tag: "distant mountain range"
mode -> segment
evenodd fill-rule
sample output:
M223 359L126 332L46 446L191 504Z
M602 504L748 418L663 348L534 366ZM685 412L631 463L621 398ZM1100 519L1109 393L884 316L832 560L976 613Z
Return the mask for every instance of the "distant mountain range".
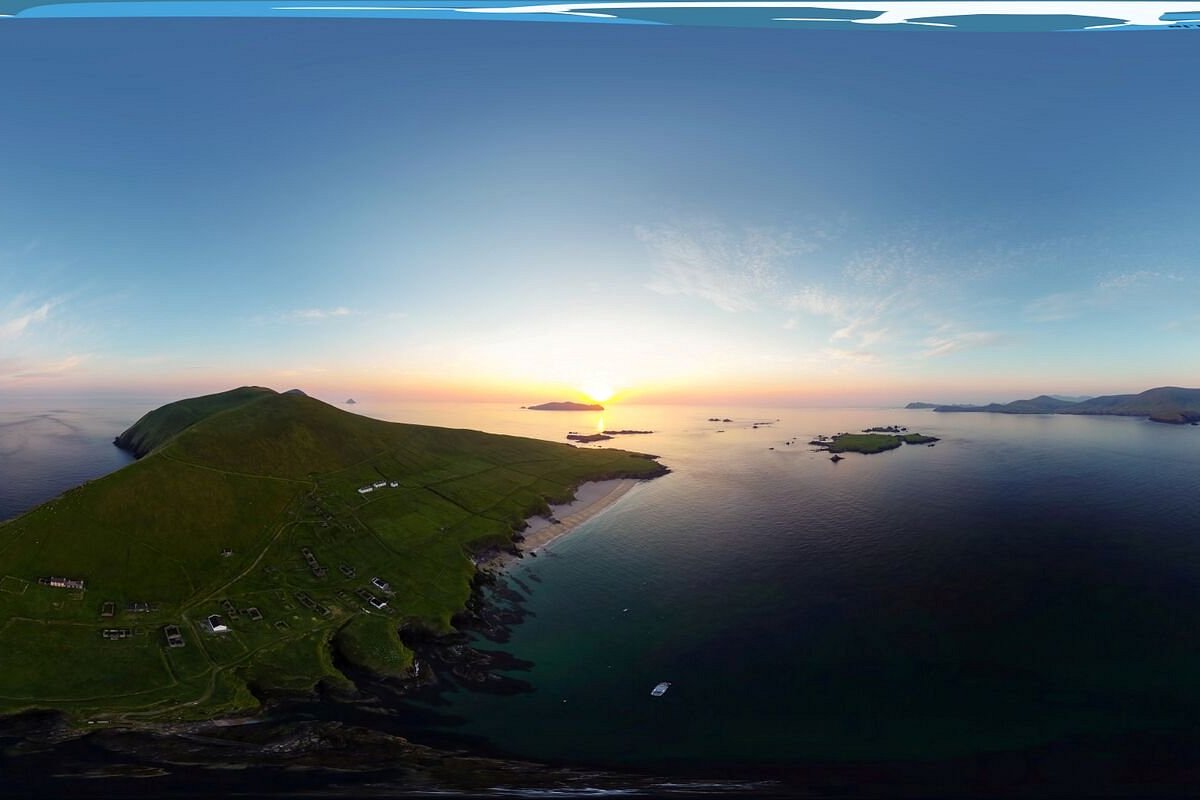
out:
M1115 395L1076 399L1047 395L1003 404L967 405L924 403L909 403L906 409L930 409L940 412L984 412L1018 414L1058 414L1111 415L1145 417L1156 422L1172 424L1200 423L1200 389L1172 387L1159 387L1136 394Z

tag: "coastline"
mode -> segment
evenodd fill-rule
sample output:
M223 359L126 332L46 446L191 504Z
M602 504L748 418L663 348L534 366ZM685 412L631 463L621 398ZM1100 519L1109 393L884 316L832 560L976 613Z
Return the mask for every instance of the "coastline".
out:
M537 515L526 519L526 527L521 533L521 540L515 543L517 553L501 551L490 554L476 565L480 571L502 569L526 553L535 553L609 508L642 481L633 477L585 482L578 487L571 503L550 505L550 516Z

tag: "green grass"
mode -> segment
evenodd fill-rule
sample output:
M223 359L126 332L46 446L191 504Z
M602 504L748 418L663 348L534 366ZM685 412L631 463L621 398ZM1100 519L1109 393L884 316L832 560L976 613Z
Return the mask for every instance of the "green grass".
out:
M903 444L924 444L938 441L937 437L932 437L916 434L895 435L871 433L842 433L825 440L816 440L810 443L817 445L832 453L853 452L867 454L878 453L898 448Z
M848 433L833 437L827 448L829 452L836 453L854 452L869 454L877 453L901 447L902 442L899 436L880 434L854 434Z
M901 437L906 444L926 444L936 442L940 440L936 437L913 433L914 434L906 434Z
M562 444L475 432L380 422L356 416L306 397L249 389L182 402L187 408L150 413L127 437L152 445L151 452L132 466L69 491L0 528L0 714L36 707L63 710L78 719L141 720L195 719L254 709L262 692L308 690L318 682L346 683L334 665L333 647L353 663L385 675L404 675L413 658L396 633L401 622L443 632L467 601L475 571L470 552L487 544L507 544L523 518L569 496L580 482L611 477L652 477L663 470L656 462L624 451L575 448ZM377 575L390 582L395 592L384 611L369 608L355 593ZM38 576L83 577L87 589L72 592L37 584ZM161 629L178 624L186 642L184 648L167 648ZM104 641L101 629L129 627L137 634L128 640ZM309 547L327 574L314 576L300 549ZM230 632L213 634L205 621L210 614L221 615ZM356 488L380 480L399 483L362 496ZM149 613L127 610L131 603L151 603ZM113 618L100 617L106 601L117 608ZM264 616L256 622L244 611L253 606ZM304 607L298 593L310 597L317 610ZM354 567L354 578L339 572L341 563Z

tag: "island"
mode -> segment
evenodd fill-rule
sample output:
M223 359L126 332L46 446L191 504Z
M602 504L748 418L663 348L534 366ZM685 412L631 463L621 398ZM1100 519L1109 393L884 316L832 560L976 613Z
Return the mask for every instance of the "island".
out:
M357 401L353 398L349 398L343 402L346 405L353 405L357 404Z
M652 456L615 449L581 449L562 443L369 419L297 393L245 386L232 391L180 401L152 411L115 439L140 458L108 476L90 481L0 525L5 564L0 583L0 715L36 709L60 712L77 725L150 725L256 712L273 697L314 691L354 692L354 673L413 678L413 640L451 633L454 620L473 600L480 575L476 563L488 552L511 550L527 519L571 498L583 482L619 478L648 479L669 471Z
M549 411L603 411L604 407L599 404L586 404L568 401L560 401L558 402L549 402L538 405L525 407L530 410Z
M931 407L934 412L981 412L1015 414L1059 414L1127 416L1147 418L1154 422L1179 425L1200 423L1200 389L1173 387L1159 387L1136 394L1099 396L1082 399L1060 396L1044 395L1003 404L965 405L909 404L906 408Z
M618 435L644 435L653 433L653 431L643 430L634 430L625 429L621 430L613 430L592 434L580 434L573 432L568 433L566 437L569 440L585 443L590 443L600 441L609 440Z
M842 460L837 454L849 452L872 454L898 448L903 444L918 445L922 444L931 445L940 440L936 437L915 433L896 435L873 433L865 433L857 434L845 432L829 436L819 436L808 443L822 450L834 454L834 461Z

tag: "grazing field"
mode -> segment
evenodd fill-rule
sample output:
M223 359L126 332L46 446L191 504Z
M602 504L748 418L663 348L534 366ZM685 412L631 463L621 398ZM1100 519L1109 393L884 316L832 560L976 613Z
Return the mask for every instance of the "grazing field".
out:
M478 432L381 422L350 414L300 394L244 389L160 408L121 437L145 453L141 460L111 475L75 488L0 527L0 714L34 707L64 710L77 719L189 719L253 709L264 692L309 690L318 682L348 684L334 664L334 647L350 662L384 675L405 675L413 660L396 633L403 624L445 633L468 598L475 569L471 553L485 546L508 546L524 518L572 495L580 482L613 477L654 477L665 469L651 458L618 450L594 449ZM173 647L166 634L178 628L179 637Z

